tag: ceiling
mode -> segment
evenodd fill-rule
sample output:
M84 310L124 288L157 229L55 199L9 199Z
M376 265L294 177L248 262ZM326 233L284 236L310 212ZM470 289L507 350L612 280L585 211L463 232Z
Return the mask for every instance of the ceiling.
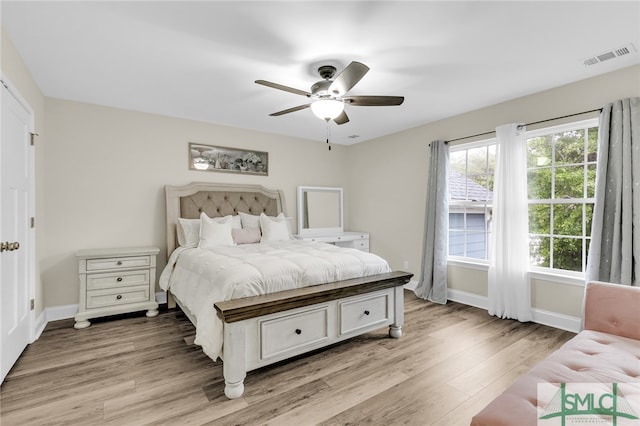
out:
M1 26L13 42L45 96L202 121L313 140L325 140L328 126L308 109L273 118L270 113L307 103L304 97L253 83L260 78L307 91L318 80L317 67L330 63L340 70L354 60L367 64L371 70L348 94L352 95L404 95L404 105L388 107L345 107L351 121L341 126L329 123L331 143L346 144L356 143L640 63L640 1L496 2L470 1L322 1L254 1L110 1L41 2L1 0ZM633 43L629 54L586 67L583 60Z

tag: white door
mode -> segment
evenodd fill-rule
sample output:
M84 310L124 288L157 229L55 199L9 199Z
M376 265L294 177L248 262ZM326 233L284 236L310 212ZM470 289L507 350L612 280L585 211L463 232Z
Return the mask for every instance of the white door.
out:
M0 382L2 382L9 371L30 341L32 327L30 309L31 287L29 274L32 249L32 242L30 230L31 194L31 166L30 127L32 116L3 84L0 107L1 124L0 141L0 239L2 244L0 255Z

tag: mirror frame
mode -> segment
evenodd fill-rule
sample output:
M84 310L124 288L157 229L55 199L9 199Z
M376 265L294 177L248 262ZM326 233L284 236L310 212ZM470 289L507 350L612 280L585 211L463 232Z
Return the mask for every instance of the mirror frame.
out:
M344 208L343 201L343 188L331 187L298 186L297 195L297 211L298 235L303 236L323 236L341 234L344 232L344 216L343 212ZM339 226L335 227L313 228L303 228L305 214L304 195L310 192L336 192L339 196Z

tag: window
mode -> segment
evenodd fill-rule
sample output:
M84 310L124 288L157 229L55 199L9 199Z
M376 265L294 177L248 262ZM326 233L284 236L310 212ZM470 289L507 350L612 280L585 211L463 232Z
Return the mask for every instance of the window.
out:
M478 259L487 259L489 251L489 241L495 160L495 141L486 141L472 146L466 145L465 149L451 149L450 156L450 165L449 188L450 197L449 210L449 255Z
M585 272L588 246L590 238L594 199L598 129L596 120L589 121L527 133L528 159L528 183L530 250L531 265L548 268L581 272Z
M593 211L597 154L598 120L594 119L577 123L527 132L530 253L531 265L535 267L580 272L585 272L591 229L591 220ZM488 259L491 224L495 159L495 139L450 148L449 256L473 259Z

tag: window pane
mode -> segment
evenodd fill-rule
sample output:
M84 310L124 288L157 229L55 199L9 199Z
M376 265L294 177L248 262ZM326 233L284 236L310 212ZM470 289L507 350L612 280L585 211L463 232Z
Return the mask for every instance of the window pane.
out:
M582 271L582 239L568 238L554 238L553 245L553 268L574 271Z
M467 232L466 251L466 256L472 258L481 259L485 259L487 256L485 251L486 243L486 235L483 231L482 233L476 232Z
M587 157L588 162L596 162L597 160L598 133L598 127L588 128L588 136Z
M588 164L587 167L587 191L586 198L594 198L595 194L596 170L597 166L596 164Z
M551 199L551 168L545 168L543 169L533 169L528 172L528 199Z
M463 231L457 231L449 230L449 255L456 256L464 256L465 238Z
M530 264L533 266L550 267L550 237L530 237Z
M584 156L585 142L584 138L585 132L582 128L579 130L568 131L556 135L555 150L555 160L556 164L575 164L584 163Z
M529 232L533 234L551 234L550 226L551 204L530 204L529 207Z
M557 167L555 170L555 199L566 198L584 198L584 166L566 166L564 167Z
M478 147L480 148L468 149L468 174L471 175L486 174L487 170L487 147Z
M461 213L455 212L457 213L449 213L449 228L455 230L464 230L464 213L460 212Z
M585 207L585 215L586 223L585 236L589 237L591 236L591 232L593 215L594 204L586 204Z
M488 173L492 178L495 170L495 167L496 145L490 145L487 147L488 151ZM493 185L491 185L490 190L493 190Z
M450 153L450 170L454 170L463 175L466 173L466 151L458 151Z
M551 165L552 153L552 140L550 134L549 136L545 136L527 139L528 157L528 167L542 167Z
M491 194L488 189L488 185L491 185L491 190L493 187L493 176L490 177L486 175L477 175L475 176L469 176L467 183L467 196L469 200L480 201L485 201L491 198Z
M554 218L554 226L553 233L557 235L576 236L582 236L582 217L583 211L582 204L555 204L553 208Z

